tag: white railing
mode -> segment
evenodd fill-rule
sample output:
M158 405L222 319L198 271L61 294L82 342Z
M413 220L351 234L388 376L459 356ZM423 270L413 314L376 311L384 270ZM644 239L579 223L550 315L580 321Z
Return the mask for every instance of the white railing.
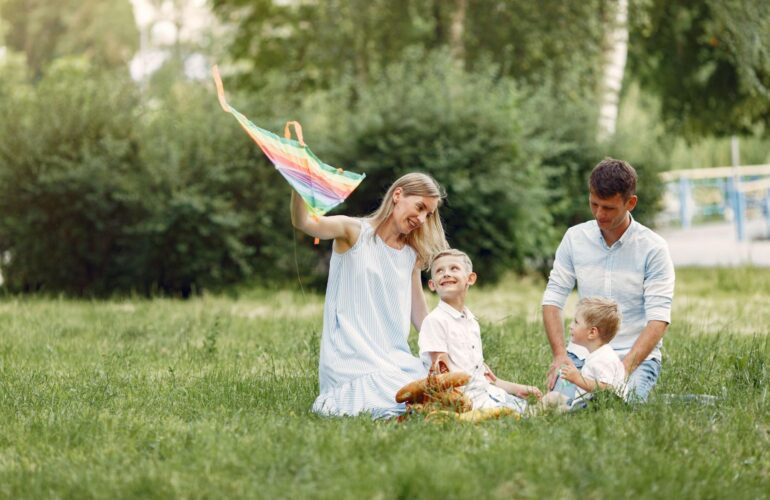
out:
M694 209L693 186L698 181L719 180L720 189L723 193L721 208L731 210L738 240L742 241L746 239L747 196L756 205L760 206L767 223L767 233L770 238L770 165L750 165L746 166L735 166L691 169L671 170L660 174L662 180L678 191L679 205L679 219L684 229L689 228L692 222ZM745 176L754 178L744 180Z

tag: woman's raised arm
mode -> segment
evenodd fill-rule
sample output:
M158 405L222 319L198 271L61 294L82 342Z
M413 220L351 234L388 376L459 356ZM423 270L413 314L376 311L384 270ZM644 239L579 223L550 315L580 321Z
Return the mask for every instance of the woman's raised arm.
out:
M338 251L344 251L348 248L353 246L357 240L360 232L360 222L354 218L340 215L315 217L309 213L302 198L292 189L291 200L291 218L293 226L312 237L325 240L332 239L343 245L337 245L347 248L338 248Z

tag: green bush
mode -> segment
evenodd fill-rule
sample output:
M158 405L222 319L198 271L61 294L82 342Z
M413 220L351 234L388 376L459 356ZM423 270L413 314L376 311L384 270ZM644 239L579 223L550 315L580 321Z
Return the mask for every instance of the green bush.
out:
M33 86L9 77L0 65L0 211L0 265L8 290L62 292L81 295L103 295L123 291L182 294L257 279L261 284L293 282L297 273L306 285L321 286L326 280L329 244L314 248L304 236L295 243L288 210L290 188L230 115L222 112L210 87L168 80L141 90L124 74L96 73L79 59L60 60ZM634 149L633 125L648 123L635 118L621 123L617 140L601 147L594 141L595 112L588 97L557 91L545 84L524 94L489 66L467 74L446 54L414 51L367 83L343 77L335 88L306 94L299 109L281 94L282 79L273 74L264 90L251 98L229 94L232 104L264 128L277 131L287 119L301 119L308 144L320 158L333 165L367 174L367 178L338 212L364 216L375 209L388 186L403 173L422 170L436 177L449 194L442 214L450 244L470 253L483 282L494 282L508 270L545 269L565 227L589 218L585 189L588 172L603 156L619 151L639 169L645 201L635 213L643 219L656 208L647 195L660 187L652 180L662 160L648 154L659 137L657 129L643 133L645 147Z
M528 118L524 123L525 146L528 156L539 159L547 181L549 208L556 231L560 236L568 227L592 218L588 204L587 179L591 170L603 155L596 141L596 105L593 96L579 93L579 75L575 73L565 73L561 81L557 82L546 79L524 89L526 97L522 99L522 114ZM550 267L549 262L538 263L546 272ZM548 254L550 259L555 251L554 246Z
M43 289L81 293L106 290L122 274L114 261L115 257L130 252L133 243L124 228L134 226L141 218L141 206L137 203L136 186L129 181L138 166L138 145L135 135L135 110L138 96L133 86L113 75L91 76L81 61L68 61L54 66L35 88L20 86L0 101L0 213L0 248L4 254L2 269L6 284L10 289L21 290Z
M570 86L565 83L578 78L565 73L564 80L556 84L546 81L535 87L528 88L523 104L523 114L531 118L525 124L525 146L529 156L539 158L548 179L549 207L558 233L562 233L567 227L592 219L588 201L588 178L595 165L605 157L609 156L626 160L634 166L639 177L637 188L640 201L633 213L636 220L651 226L659 209L664 186L658 174L669 167L666 160L671 147L663 128L655 113L648 110L656 108L651 98L640 93L637 86L631 85L622 99L615 135L605 143L598 143L596 138L597 106L592 96L581 94L576 90L571 93L562 91ZM575 83L574 89L581 88Z
M641 92L638 85L629 82L626 86L620 107L616 134L606 146L608 155L625 159L635 167L638 177L637 193L639 197L639 202L633 214L637 221L653 227L655 216L660 210L665 186L659 177L662 171L677 168L669 163L674 144L674 137L667 132L659 115L657 99Z
M120 291L184 294L242 281L258 270L261 281L283 281L296 274L288 206L289 189L259 150L230 116L222 112L212 92L196 84L175 84L159 99L140 95L134 83L124 75L96 74L78 60L59 63L36 85L0 90L0 185L0 250L5 257L1 265L7 289L18 291L42 290L83 295L102 295ZM300 244L299 256L306 260L313 250Z
M469 253L483 282L494 282L507 270L523 270L531 259L540 258L552 248L551 217L547 209L544 178L537 159L523 155L521 122L527 118L520 113L519 94L509 81L497 79L492 70L470 74L463 71L445 54L428 55L413 52L401 63L390 66L381 78L366 87L355 87L355 106L350 114L339 116L339 123L330 128L338 138L336 144L329 143L328 156L347 168L366 173L367 178L348 201L347 213L364 215L375 209L388 186L399 176L410 171L422 171L433 175L447 191L446 204L441 213L450 244Z

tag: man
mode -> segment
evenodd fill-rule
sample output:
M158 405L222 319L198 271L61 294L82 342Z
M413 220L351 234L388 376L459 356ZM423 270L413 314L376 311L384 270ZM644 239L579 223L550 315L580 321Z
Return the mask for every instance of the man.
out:
M580 369L587 354L584 348L571 342L565 349L562 310L571 291L577 286L579 297L601 296L613 299L620 304L623 319L620 330L610 344L622 360L627 376L627 400L645 402L660 375L662 338L668 328L675 281L673 265L665 242L660 236L634 220L631 214L637 203L636 188L637 176L634 168L625 161L607 158L593 169L589 182L589 201L594 220L571 227L560 242L542 301L544 326L553 354L553 361L548 372L547 387L552 390L560 366L573 364Z

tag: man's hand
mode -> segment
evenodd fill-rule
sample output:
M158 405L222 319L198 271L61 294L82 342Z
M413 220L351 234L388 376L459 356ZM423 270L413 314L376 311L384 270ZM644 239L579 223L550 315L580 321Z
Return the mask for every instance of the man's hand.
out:
M555 356L547 374L546 387L548 390L552 390L555 384L556 379L559 373L558 372L562 365L572 364L567 354L559 356Z

